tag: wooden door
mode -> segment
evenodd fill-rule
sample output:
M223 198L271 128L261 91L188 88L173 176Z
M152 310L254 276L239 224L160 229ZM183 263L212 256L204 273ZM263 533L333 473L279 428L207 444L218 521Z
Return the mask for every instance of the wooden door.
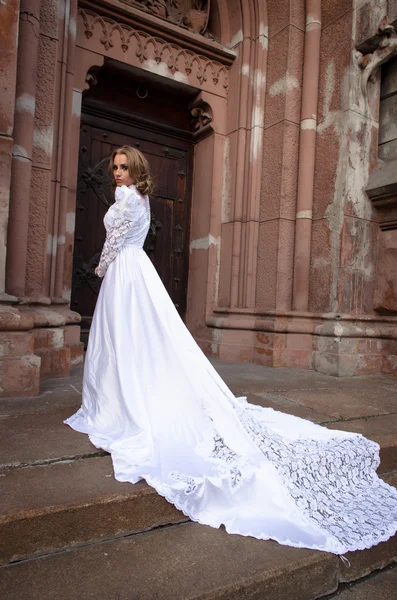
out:
M151 212L151 227L145 243L145 249L158 272L180 315L184 318L186 309L191 185L191 169L192 147L191 142L170 135L160 128L126 124L113 119L90 113L83 113L82 118L79 155L79 165L71 308L82 315L82 330L89 328L102 280L95 276L94 269L98 263L105 236L103 218L108 208L114 202L114 194L108 169L108 159L113 149L126 144L136 147L143 152L149 161L155 186L154 193L150 196Z

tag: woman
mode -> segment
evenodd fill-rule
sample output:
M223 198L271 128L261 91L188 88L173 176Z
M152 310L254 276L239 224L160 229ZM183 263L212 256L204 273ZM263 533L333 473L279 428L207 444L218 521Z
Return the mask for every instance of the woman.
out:
M149 194L152 186L146 159L138 150L124 146L112 153L110 161L116 185L116 201L104 218L107 235L97 272L104 279L94 314L85 363L82 408L65 422L75 429L88 434L93 444L111 453L116 479L133 483L144 479L191 519L215 527L224 524L228 532L274 540L292 546L323 550L339 554L372 546L392 536L397 528L397 491L380 480L375 473L379 463L379 445L357 434L330 430L293 416L251 405L243 398L235 398L198 347L183 323L143 248L150 222Z

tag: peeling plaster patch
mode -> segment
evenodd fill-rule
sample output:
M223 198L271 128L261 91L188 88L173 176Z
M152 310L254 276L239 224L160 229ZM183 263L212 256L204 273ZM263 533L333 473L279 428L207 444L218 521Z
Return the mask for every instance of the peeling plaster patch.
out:
M34 117L35 111L35 99L32 95L27 93L23 93L16 99L15 108L15 112L25 112L30 114Z
M317 127L317 133L320 135L330 127L333 126L337 134L339 135L344 132L343 125L343 113L338 111L331 111L321 123Z
M53 140L53 129L51 125L47 127L42 129L35 129L33 137L33 146L36 148L41 150L49 156L51 156L52 152Z
M243 31L241 30L239 30L233 37L231 41L228 45L229 48L234 48L235 46L243 41Z
M63 329L52 330L52 344L53 348L62 348L64 345L64 333Z
M190 253L194 250L208 250L211 245L218 245L220 241L220 238L216 238L210 234L209 235L192 241L190 245Z
M317 24L321 26L321 21L317 20L314 16L309 13L306 18L306 27L307 27L313 24Z
M214 328L212 334L212 339L214 343L218 344L222 343L222 339L223 335L222 334L222 330L220 329Z
M342 325L339 323L337 323L334 328L334 334L340 341L340 337L342 336L344 330L343 329Z
M326 68L326 79L324 103L324 114L327 115L330 111L330 107L332 99L333 94L335 90L335 62L331 61Z
M261 149L263 141L263 128L257 126L252 129L251 134L250 159L252 163L255 162L258 157L260 149Z
M316 124L316 119L307 119L309 118L302 120L300 126L301 130L316 130L317 122Z
M266 88L266 79L267 81L266 75L266 71L262 71L261 69L256 69L255 72L254 78L254 82L257 86L257 90L264 89ZM259 100L258 98L257 103Z
M81 110L82 94L79 92L74 90L73 92L72 101L72 115L77 117L80 118L81 116Z
M242 75L249 76L250 72L250 65L248 64L243 64L242 66L241 73Z
M269 94L273 96L283 95L290 91L294 89L299 89L300 87L298 80L293 76L289 75L289 73L286 73L277 81L270 87Z
M259 42L264 50L267 50L268 48L269 42L267 37L260 35L259 38Z
M301 210L303 211L299 211L296 215L296 219L312 219L312 215L313 211L311 210Z
M68 300L69 302L71 299L71 289L69 288L64 288L62 292L62 296L63 298Z
M263 127L264 125L264 110L262 106L259 106L258 102L257 102L254 108L251 125L252 128L259 127Z
M13 157L18 160L26 161L30 162L31 160L26 149L23 147L19 145L15 144L13 147Z
M153 59L149 59L144 61L142 65L143 68L159 75L184 83L189 83L189 79L188 76L177 71L173 74L165 62L158 63Z
M73 212L68 212L66 216L66 232L69 234L73 234L75 230L75 213Z
M261 22L259 26L259 35L261 36L265 36L267 39L268 37L268 26Z
M77 29L76 24L76 20L73 18L71 18L69 22L69 31L72 38L75 39L76 37L76 33Z
M58 239L57 241L58 245L64 245L65 243L65 236L63 235L59 236L58 235Z

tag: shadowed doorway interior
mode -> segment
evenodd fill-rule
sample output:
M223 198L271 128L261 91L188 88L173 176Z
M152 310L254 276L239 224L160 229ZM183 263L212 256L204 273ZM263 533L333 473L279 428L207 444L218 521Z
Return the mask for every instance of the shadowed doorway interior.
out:
M189 106L198 91L111 61L90 77L91 86L84 96L81 121L72 290L71 308L82 315L82 339L86 342L101 282L94 273L105 238L103 217L115 198L108 168L108 158L114 148L128 144L141 150L149 161L155 186L151 199L151 225L145 244L145 250L156 268L180 315L184 318L186 310L192 170L192 152L193 146L191 116Z

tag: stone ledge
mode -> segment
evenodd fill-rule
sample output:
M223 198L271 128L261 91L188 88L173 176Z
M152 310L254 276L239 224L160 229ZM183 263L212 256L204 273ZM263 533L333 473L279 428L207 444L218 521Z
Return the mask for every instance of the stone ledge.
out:
M98 544L64 553L2 568L0 584L0 596L12 600L29 597L33 584L36 596L42 600L71 600L75 598L117 598L121 600L152 600L156 598L163 600L228 600L268 598L272 600L309 600L323 596L336 590L338 583L338 558L330 554L286 547L274 542L227 534L223 529L214 529L194 523L186 523L102 544Z
M2 488L7 490L2 502L0 522L0 562L4 563L38 555L43 555L82 544L144 531L168 524L186 521L186 517L159 495L144 482L134 485L114 480L111 457L101 457L76 460L41 466L13 469L3 472L1 480Z

